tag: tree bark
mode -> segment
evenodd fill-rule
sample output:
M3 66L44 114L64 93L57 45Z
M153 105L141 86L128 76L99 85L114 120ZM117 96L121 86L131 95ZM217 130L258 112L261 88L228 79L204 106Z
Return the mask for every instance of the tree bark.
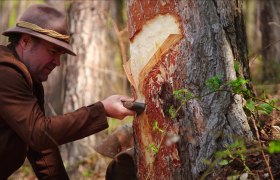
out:
M199 99L189 100L185 105L174 99L173 90L185 89L197 96L202 96L210 92L209 88L205 85L206 80L216 75L220 75L223 81L235 80L239 75L250 80L245 31L241 9L242 1L224 0L211 0L207 1L201 0L196 1L190 0L163 0L147 1L129 0L127 4L128 16L128 29L130 44L131 61L127 62L132 72L126 71L134 88L136 98L140 101L146 101L146 111L141 115L136 117L133 123L136 153L137 175L139 179L196 179L208 168L203 160L212 158L214 152L233 142L233 136L241 136L252 139L252 134L245 114L242 107L242 97L228 92L217 92ZM171 106L178 108L183 106L174 119L168 112ZM239 73L234 70L234 64L236 60L241 66Z

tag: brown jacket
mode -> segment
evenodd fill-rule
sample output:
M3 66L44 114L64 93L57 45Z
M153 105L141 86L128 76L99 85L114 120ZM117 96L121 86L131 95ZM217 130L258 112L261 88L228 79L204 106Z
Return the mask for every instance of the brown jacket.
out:
M44 110L43 106L44 102L44 94L42 84L33 82L26 66L19 61L16 54L4 46L0 46L0 179L5 179L9 176L22 165L27 156L36 174L39 179L69 179L64 168L57 146L62 144L80 139L102 130L108 127L105 110L103 104L99 102L87 107L83 107L71 113L63 115L51 117L44 116Z

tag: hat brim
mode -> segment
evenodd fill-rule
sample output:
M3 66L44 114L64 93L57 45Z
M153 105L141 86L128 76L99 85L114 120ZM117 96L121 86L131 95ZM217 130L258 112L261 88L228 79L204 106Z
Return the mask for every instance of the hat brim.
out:
M70 54L71 55L76 56L76 53L74 53L72 48L71 45L66 42L62 41L57 39L41 33L34 31L30 29L18 27L16 25L16 27L9 29L8 30L3 32L2 34L6 36L11 36L12 34L19 33L24 33L29 34L36 37L40 38L56 45L60 47L66 51L66 53Z

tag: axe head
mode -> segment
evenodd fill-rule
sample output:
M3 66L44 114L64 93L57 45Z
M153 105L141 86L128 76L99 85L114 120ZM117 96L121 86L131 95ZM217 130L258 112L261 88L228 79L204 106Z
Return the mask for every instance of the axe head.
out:
M133 135L133 131L132 126L131 124L127 124L117 128L113 133L109 135L99 144L95 146L94 147L95 151L107 157L113 158L119 153L127 149L131 148L134 144Z
M135 111L137 115L139 115L143 113L146 107L146 104L141 102L131 101L122 101L124 107L126 107L128 109Z

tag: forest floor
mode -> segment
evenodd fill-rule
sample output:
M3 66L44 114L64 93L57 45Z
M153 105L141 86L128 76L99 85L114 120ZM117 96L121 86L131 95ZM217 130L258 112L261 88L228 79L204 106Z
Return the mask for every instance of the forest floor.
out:
M260 115L255 121L257 126L259 137L259 141L257 137L256 131L253 131L254 137L256 137L254 142L244 144L240 143L233 147L228 149L232 151L230 154L223 150L224 160L219 162L223 162L216 170L212 170L210 175L205 179L215 179L219 180L222 179L231 180L238 179L242 180L251 179L276 179L274 180L280 179L280 143L277 144L279 149L277 153L270 153L268 150L269 144L273 141L280 140L280 111L273 111L273 113L269 115ZM280 107L280 84L272 87L273 91L268 94L268 99L278 99L277 107Z
M269 153L267 149L269 143L273 140L279 139L280 132L275 132L274 127L276 126L280 126L280 124L269 124L272 122L272 118L267 118L267 123L260 133L260 141L254 141L254 143L249 144L237 146L231 149L231 153L224 158L225 162L220 165L218 169L211 171L211 175L206 179L230 180L241 179L239 180L254 179L276 179L274 180L280 179L280 153ZM275 117L279 121L280 113L274 113ZM223 162L221 158L219 162ZM273 178L270 177L272 173Z

